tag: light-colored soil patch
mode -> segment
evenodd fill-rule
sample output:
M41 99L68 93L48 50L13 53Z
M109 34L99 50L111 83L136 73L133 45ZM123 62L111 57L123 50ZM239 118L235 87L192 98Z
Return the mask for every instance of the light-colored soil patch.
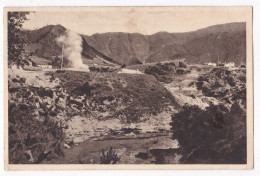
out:
M57 78L52 80L51 77L51 76L46 75L46 72L44 71L28 71L21 69L15 67L15 66L11 68L13 69L8 69L9 77L12 79L17 78L21 78L19 77L25 78L25 85L27 85L35 87L44 87L53 88L58 85L60 85L60 80L58 79Z
M157 115L152 115L143 117L141 122L133 123L127 124L129 123L122 123L119 119L115 119L99 120L95 118L90 118L79 116L75 116L70 119L67 122L68 127L69 128L65 129L66 139L67 142L79 143L90 139L94 139L111 135L114 132L123 133L122 128L133 129L137 129L139 133L156 132L161 131L169 131L170 129L171 116L174 111L170 111L168 112L163 112ZM128 133L130 134L125 134L125 136L135 136L135 133Z

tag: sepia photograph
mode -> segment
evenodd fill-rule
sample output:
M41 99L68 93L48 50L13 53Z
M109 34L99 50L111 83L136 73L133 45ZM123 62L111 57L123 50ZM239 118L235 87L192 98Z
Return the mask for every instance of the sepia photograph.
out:
M5 166L7 170L40 169L181 169L253 169L253 78L252 37L252 7L240 7L7 7L4 12L5 84Z

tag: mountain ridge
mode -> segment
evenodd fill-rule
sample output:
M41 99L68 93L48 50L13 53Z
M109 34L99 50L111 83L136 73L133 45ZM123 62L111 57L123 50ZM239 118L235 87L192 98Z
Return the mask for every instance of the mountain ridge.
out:
M235 23L229 23L216 25L190 32L180 33L157 32L157 33L150 35L144 35L137 33L121 33L123 32L114 33L94 34L90 36L84 36L84 37L88 43L99 51L120 62L127 65L133 57L144 63L158 62L166 60L172 60L180 58L187 58L187 61L193 63L217 62L218 58L222 62L227 62L234 61L237 65L241 64L245 64L246 52L246 24L242 22L237 22ZM108 40L115 40L110 43L110 47L108 44ZM238 50L238 54L234 53ZM200 48L196 47L200 45ZM142 37L137 38L138 36Z
M246 60L246 23L242 22L236 22L234 23L220 24L196 30L191 32L177 33L171 33L162 31L151 35L145 35L138 33L112 32L102 33L98 33L88 36L90 35L79 34L82 38L83 42L82 46L83 46L82 56L86 59L92 59L98 56L108 61L121 65L133 65L137 64L157 62L182 58L186 58L186 62L193 63L216 62L218 61L225 62L235 62L236 65L245 64ZM61 48L56 44L55 38L63 34L67 29L60 25L50 25L36 30L26 31L22 32L27 40L29 47L34 49L30 50L37 55L46 58L57 55L61 52Z

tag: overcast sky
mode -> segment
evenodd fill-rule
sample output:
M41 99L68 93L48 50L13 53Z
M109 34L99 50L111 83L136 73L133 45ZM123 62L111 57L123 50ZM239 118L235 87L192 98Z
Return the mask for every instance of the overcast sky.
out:
M120 8L116 9L102 8L101 10L97 8L89 8L82 10L74 10L60 11L56 10L46 11L37 11L29 15L29 20L24 23L24 28L29 29L36 29L51 24L60 24L69 29L78 33L89 35L96 33L115 32L128 32L133 33L135 32L145 34L152 34L160 31L175 32L186 32L195 30L213 25L234 22L243 22L247 20L243 16L244 11L240 8L173 8L164 8L152 9L147 7L145 8Z

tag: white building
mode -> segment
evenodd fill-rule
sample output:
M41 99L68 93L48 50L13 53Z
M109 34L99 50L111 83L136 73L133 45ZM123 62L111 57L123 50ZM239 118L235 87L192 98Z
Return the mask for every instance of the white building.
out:
M235 63L233 62L228 62L230 63L225 63L225 67L234 67L235 65Z

